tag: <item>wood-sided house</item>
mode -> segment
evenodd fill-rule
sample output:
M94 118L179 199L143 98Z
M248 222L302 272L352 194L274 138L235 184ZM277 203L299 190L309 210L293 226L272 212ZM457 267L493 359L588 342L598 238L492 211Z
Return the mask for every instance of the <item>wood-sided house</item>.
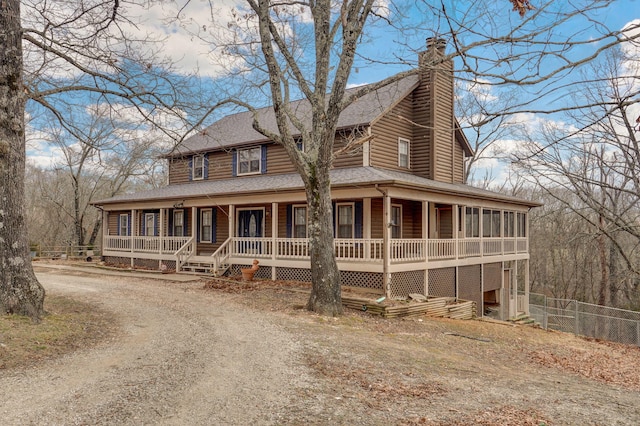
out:
M452 296L477 302L479 315L492 306L502 319L528 310L529 265L528 212L537 203L468 186L464 181L465 158L473 153L453 114L454 90L451 60L433 69L421 65L419 74L407 77L361 97L341 114L336 142L336 156L331 174L335 235L335 252L343 285L365 288L393 298L419 293L431 296ZM103 258L108 262L185 271L235 274L258 258L261 264L256 277L310 281L307 210L304 187L282 147L266 139L252 128L252 113L244 112L223 117L168 155L169 184L165 187L94 202L104 210ZM261 125L276 130L272 108L259 110ZM343 149L352 134L370 135L366 143ZM443 55L443 47L431 43L421 55L421 63L430 55ZM293 105L301 115L309 105L301 100Z

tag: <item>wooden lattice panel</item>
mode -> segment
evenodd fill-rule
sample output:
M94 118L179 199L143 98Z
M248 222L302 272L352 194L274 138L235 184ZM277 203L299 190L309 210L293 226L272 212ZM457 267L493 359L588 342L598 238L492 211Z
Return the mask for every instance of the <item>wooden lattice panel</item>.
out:
M340 271L341 285L371 289L383 290L383 276L379 273L349 271Z
M297 268L282 268L278 267L276 270L276 279L279 280L292 281L311 282L311 272L309 269Z
M425 285L424 281L425 273L421 270L414 271L409 271L394 273L391 276L391 298L406 298L411 293L425 294Z
M468 266L463 266L459 267L458 286L458 298L464 300L476 302L477 311L480 316L483 311L483 301L481 285L481 265L470 265Z
M431 269L428 273L428 295L438 297L456 297L455 268L441 268L439 269Z

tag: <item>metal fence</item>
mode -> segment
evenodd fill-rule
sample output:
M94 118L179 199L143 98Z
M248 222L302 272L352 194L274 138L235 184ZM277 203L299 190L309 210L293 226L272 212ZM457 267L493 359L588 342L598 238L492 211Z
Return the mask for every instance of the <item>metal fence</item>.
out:
M593 338L640 346L640 312L620 309L580 302L575 300L551 298L540 294L530 293L530 316L541 324L543 328L556 330Z

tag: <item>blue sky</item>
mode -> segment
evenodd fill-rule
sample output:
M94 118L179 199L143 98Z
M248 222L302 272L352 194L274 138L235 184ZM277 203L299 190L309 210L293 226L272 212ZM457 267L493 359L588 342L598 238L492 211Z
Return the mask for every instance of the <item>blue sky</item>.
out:
M186 2L157 2L149 9L133 8L128 11L130 15L136 17L137 26L128 28L132 33L140 35L150 33L166 37L161 51L176 62L178 72L188 73L197 68L205 81L214 81L224 74L224 67L242 66L240 59L221 56L219 50L212 49L214 38L218 40L222 37L216 29L228 26L232 21L231 12L239 3L233 0L216 1L212 12L209 1L193 0L182 9L178 20L178 11ZM393 20L396 26L402 25L404 29L391 28L383 19L371 27L359 49L360 56L350 77L350 85L358 85L377 81L415 64L416 52L423 49L425 38L435 34L447 36L447 22L439 14L440 2L434 9L424 2L412 1L392 4L379 0L379 11ZM480 37L472 32L488 29L490 25L494 25L493 34L501 37L525 22L514 12L510 11L510 3L506 0L475 2L447 0L443 4L455 20L461 20L471 24L468 30L458 32L458 36L464 43L472 43ZM578 19L554 29L558 37L574 35L584 40L597 37L599 24L604 24L613 29L620 29L633 20L640 18L640 2L636 0L614 1L595 15L593 23ZM28 146L28 157L36 164L46 168L55 162L59 152L49 146L37 124L30 128ZM480 47L473 51L482 67L482 57L493 58L500 55L507 56L512 44L495 47ZM558 90L542 101L545 106L565 102L567 97ZM575 50L576 55L588 54L599 45L595 42ZM542 25L548 23L552 9L535 18L535 24ZM487 87L485 91L496 97L509 88ZM515 76L528 74L535 78L535 68L525 66ZM561 10L567 7L567 2L551 2L549 7ZM550 61L540 64L541 73L550 68L555 64ZM563 79L570 80L578 77L576 72L563 74ZM495 73L508 72L508 67L489 69ZM515 47L525 52L529 47L525 43ZM301 16L299 20L303 26L309 17ZM456 58L457 69L463 68L462 62ZM532 87L525 92L535 93L538 88ZM552 119L552 117L537 117L536 119ZM575 29L585 27L579 33ZM537 10L527 16L533 17ZM447 49L452 49L451 41ZM488 162L485 167L493 167ZM523 32L530 30L524 27Z

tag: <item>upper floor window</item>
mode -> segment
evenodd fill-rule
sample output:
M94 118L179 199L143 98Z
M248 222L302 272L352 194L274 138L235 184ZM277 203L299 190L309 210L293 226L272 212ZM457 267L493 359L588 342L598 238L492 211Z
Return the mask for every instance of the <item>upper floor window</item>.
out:
M402 205L392 205L391 208L391 224L390 222L391 230L391 238L402 238Z
M200 180L204 179L205 171L205 162L204 155L195 155L192 160L193 161L192 166L192 180Z
M238 150L238 175L252 174L261 173L261 161L262 151L261 147L256 147L247 149Z
M307 206L293 206L293 238L307 238Z
M343 204L337 204L336 207L337 211L336 218L336 234L337 238L353 238L354 232L354 203L345 203Z
M398 166L404 168L409 168L410 162L409 154L410 142L408 139L398 138Z

